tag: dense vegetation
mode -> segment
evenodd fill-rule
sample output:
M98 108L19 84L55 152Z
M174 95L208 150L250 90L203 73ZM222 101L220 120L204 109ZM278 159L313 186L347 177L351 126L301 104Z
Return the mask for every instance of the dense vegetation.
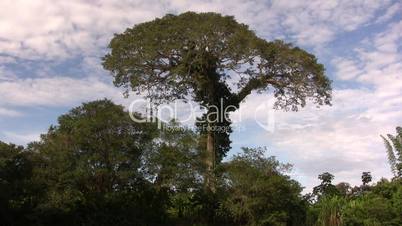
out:
M273 157L267 157L264 148L244 148L242 153L236 155L219 165L216 170L218 180L216 192L212 193L204 185L204 172L206 167L203 161L197 133L184 127L173 121L163 130L158 130L153 123L134 123L122 107L107 100L100 100L84 104L59 117L57 125L50 127L48 132L42 136L40 141L31 143L25 148L11 144L0 143L0 215L2 225L402 225L402 179L397 177L390 181L384 179L370 186L371 176L369 172L363 172L361 186L352 188L348 183L332 184L334 176L329 173L323 173L319 177L323 183L316 186L311 194L302 196L300 184L285 174L292 168L289 164L282 164Z

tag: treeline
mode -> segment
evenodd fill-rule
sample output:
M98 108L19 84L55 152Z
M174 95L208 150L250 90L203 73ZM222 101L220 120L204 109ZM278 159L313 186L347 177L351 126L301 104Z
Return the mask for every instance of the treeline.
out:
M315 187L312 193L305 196L310 204L307 210L307 218L306 225L339 226L391 226L402 225L402 179L396 177L391 181L383 178L374 185L368 185L371 180L371 176L369 172L363 172L362 177L362 185L352 187L349 183L343 182L333 186L332 181L334 177L331 173L324 173L318 176L321 180L321 184Z
M58 124L50 127L47 133L42 135L40 141L31 143L24 147L0 142L0 211L1 225L204 225L388 225L402 225L402 181L397 175L391 182L384 179L374 185L370 185L371 175L367 172L363 174L363 186L353 188L346 183L332 185L333 175L326 173L320 175L321 182L310 195L301 195L302 186L287 175L292 165L279 163L274 157L266 157L264 148L244 148L243 152L218 165L214 173L216 191L211 191L205 184L205 178L208 171L205 162L205 143L198 132L188 129L173 121L168 124L161 130L153 123L139 123L133 122L123 107L108 100L100 100L87 103L75 108L58 118ZM398 162L398 150L394 162Z

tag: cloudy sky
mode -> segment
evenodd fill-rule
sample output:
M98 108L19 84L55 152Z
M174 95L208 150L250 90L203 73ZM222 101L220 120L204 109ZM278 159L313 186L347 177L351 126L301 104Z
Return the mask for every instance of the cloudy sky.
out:
M113 35L134 24L154 19L168 13L179 13L187 11L211 11L234 16L240 22L248 24L260 36L268 40L281 39L299 46L315 54L326 67L327 74L333 81L334 93L333 106L318 109L311 105L298 112L274 112L275 127L268 131L259 126L253 118L261 120L265 118L264 112L252 113L246 109L257 109L260 104L271 98L266 95L252 95L241 105L242 121L237 124L239 128L232 136L234 141L231 154L238 152L241 146L267 146L270 155L275 155L282 161L294 164L292 176L309 189L319 182L316 178L319 173L328 171L334 174L337 182L344 181L359 184L361 171L371 171L375 180L383 176L390 177L385 151L379 134L394 133L394 128L402 122L402 2L386 0L330 0L326 1L262 0L247 1L243 0L173 0L169 1L155 0L114 1L94 0L81 1L27 0L0 0L0 140L24 145L28 142L37 139L51 124L55 124L58 116L83 102L106 97L127 106L130 100L123 98L120 90L112 86L110 75L100 67L100 58L107 52L106 45Z

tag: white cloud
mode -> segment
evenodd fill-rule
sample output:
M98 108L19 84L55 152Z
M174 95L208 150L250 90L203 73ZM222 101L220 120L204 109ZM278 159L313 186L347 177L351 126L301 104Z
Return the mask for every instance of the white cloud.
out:
M18 1L5 0L0 3L0 46L4 53L26 59L55 58L64 58L82 54L96 54L100 49L106 45L106 41L116 32L130 25L158 16L163 10L161 4L152 4L148 1L138 1L134 3L127 1L111 2L113 1L53 1L49 0L27 1Z
M332 60L332 64L334 64L336 68L336 77L342 80L348 80L356 78L361 72L361 71L358 67L353 60L349 59L340 58L336 58Z
M0 101L0 105L7 106L70 106L84 101L107 97L117 99L121 96L121 92L110 84L99 81L97 78L92 77L77 79L66 77L55 76L53 77L19 79L12 81L8 81L0 82L0 95L2 98Z
M333 106L320 108L310 105L298 112L289 112L275 111L275 132L265 132L254 122L248 121L246 126L249 131L240 131L238 136L245 138L240 141L244 145L268 146L271 151L267 154L277 155L282 160L294 164L295 170L294 176L303 182L307 192L318 183L315 179L320 173L327 171L333 173L338 181L345 181L360 185L360 176L362 171L371 171L376 180L383 176L387 177L391 176L387 163L386 154L380 134L393 133L394 129L402 119L402 113L400 109L394 109L391 104L378 104L384 101L369 89L347 89L343 90L334 90ZM269 97L262 95L257 98L249 98L244 107L257 106ZM251 130L258 130L250 137L246 135Z
M33 141L38 141L40 137L41 132L25 133L21 133L7 132L3 132L3 135L8 142L12 143L25 145L26 144Z
M385 150L379 134L393 133L396 126L400 125L402 118L402 110L400 106L402 93L402 57L398 50L402 45L402 21L391 25L386 29L368 41L368 46L364 49L357 49L359 59L337 58L331 62L337 67L337 74L340 79L346 79L356 83L358 88L334 89L334 95L333 106L319 109L308 107L297 113L280 113L276 115L277 127L275 134L266 134L262 139L270 138L276 148L283 151L295 165L298 172L311 177L325 171L331 171L340 180L359 183L361 171L371 171L377 179L382 176L391 176L388 168ZM311 188L311 181L307 181L307 187Z
M78 55L102 55L102 50L115 32L121 32L127 27L172 12L178 13L190 10L197 11L212 11L233 15L240 21L248 24L260 34L270 39L287 37L298 44L312 46L322 45L332 40L336 33L353 30L366 23L373 17L377 11L389 5L389 1L379 1L371 0L363 2L359 1L343 0L324 2L317 0L307 2L283 0L263 1L244 1L238 0L230 1L218 0L206 1L198 0L188 1L176 0L167 2L156 0L147 1L143 0L131 1L126 0L117 2L105 0L81 1L77 0L65 1L37 0L33 1L13 0L5 0L0 2L0 48L4 54L25 59L62 59Z
M376 23L383 23L389 20L395 15L399 12L401 11L402 4L400 2L396 2L388 8L387 9L384 14L377 18L375 22Z
M21 116L24 115L20 112L13 110L5 108L0 107L0 117L14 117Z
M309 105L298 112L284 112L276 111L275 116L275 132L260 132L256 137L246 138L243 144L267 145L279 157L294 164L296 170L294 176L301 180L308 190L319 182L314 179L319 174L326 171L333 173L336 178L336 182L345 181L355 184L360 184L361 171L372 171L375 181L383 176L387 177L391 176L382 139L379 134L394 133L395 127L401 125L402 117L402 110L400 104L402 100L402 56L399 50L402 46L402 21L390 25L382 32L373 37L369 37L364 45L356 50L357 58L346 58L336 57L331 62L335 66L337 78L350 81L354 85L343 88L335 87L333 95L333 106L319 108ZM260 105L271 98L268 94L259 96L251 96L241 107L249 109L256 109ZM256 123L248 122L248 128L262 130ZM247 116L252 119L252 110ZM264 114L257 117L263 118Z

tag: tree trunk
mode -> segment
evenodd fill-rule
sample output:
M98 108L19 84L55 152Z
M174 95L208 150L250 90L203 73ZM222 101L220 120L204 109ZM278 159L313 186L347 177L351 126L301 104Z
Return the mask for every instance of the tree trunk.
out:
M207 134L206 155L206 163L207 169L205 177L206 186L210 191L214 192L216 191L215 176L215 171L214 173L216 162L216 157L214 139L214 135L208 122Z

